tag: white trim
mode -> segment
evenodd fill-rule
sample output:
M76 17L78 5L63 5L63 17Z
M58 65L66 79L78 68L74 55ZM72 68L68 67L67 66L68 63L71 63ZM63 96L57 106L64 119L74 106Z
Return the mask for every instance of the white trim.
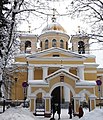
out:
M89 97L91 94L88 90L84 89L82 90L77 94L81 95L83 93L87 94Z
M69 88L71 91L74 97L75 93L76 94L72 86L64 82L59 82L55 84L50 88L49 94L51 94L54 89L59 86L65 86L69 87Z
M56 77L62 74L63 75L64 75L74 80L74 81L79 80L75 78L62 72L60 73L59 73L49 78L48 79L47 77L48 81L55 78Z
M77 84L75 88L94 88L96 86L89 86L83 85L85 86L81 85L78 85L77 87Z
M99 74L98 72L97 76L103 76L103 74Z
M28 64L35 67L46 67L44 66L53 67L60 67L61 69L61 65L64 67L71 67L69 68L74 67L81 67L85 65L81 64L64 64L60 63L62 64Z
M60 60L65 61L83 61L84 59L83 58L79 58L73 57L75 58L69 57L63 57L65 58L61 57L43 57L45 58L41 57L42 58L38 57L36 58L28 58L29 61L34 61L35 60L42 61L46 60L44 61L62 61Z
M69 79L70 78L76 81L79 80L79 77L75 75L64 69L60 69L55 72L47 76L46 81L47 79L47 81L52 79L60 75L61 74L63 74L68 77L69 75Z
M29 57L35 58L39 56L40 57L41 56L49 54L47 53L57 52L61 53L65 55L72 56L70 57L75 57L83 59L85 58L86 60L86 57L77 53L73 52L69 50L64 49L56 47L52 47L52 48L47 49L36 53L31 55L26 56L29 58L31 58Z
M87 68L92 68L90 67L95 68L96 68L100 65L96 63L84 63L86 69Z
M38 93L42 93L43 94L42 99L46 93L46 91L41 88L40 88L34 92L31 93L30 96L34 96L32 95L37 96Z

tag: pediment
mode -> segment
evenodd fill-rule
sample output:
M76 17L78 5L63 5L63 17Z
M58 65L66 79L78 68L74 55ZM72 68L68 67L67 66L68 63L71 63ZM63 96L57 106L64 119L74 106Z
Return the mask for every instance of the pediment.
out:
M60 69L53 73L49 75L44 79L49 82L51 80L56 77L61 76L65 76L69 78L70 78L76 82L79 82L80 81L79 77L73 74L62 68L63 69Z
M67 50L60 48L49 48L51 49L44 50L36 53L28 56L28 58L32 59L41 58L46 59L44 58L51 59L52 58L56 59L59 58L57 59L62 58L75 59L86 59L86 57L77 53L73 52L69 50Z

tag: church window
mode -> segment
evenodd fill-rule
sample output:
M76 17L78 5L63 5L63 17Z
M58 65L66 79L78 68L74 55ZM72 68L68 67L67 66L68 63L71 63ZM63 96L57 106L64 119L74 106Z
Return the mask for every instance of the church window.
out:
M45 49L48 49L48 40L45 40Z
M56 47L56 40L54 38L52 41L52 47Z
M64 48L64 41L62 40L60 40L60 48Z
M31 51L31 42L30 41L26 41L25 44L25 53L30 53Z
M68 50L68 42L66 42L66 50Z
M78 53L81 54L85 54L85 45L83 41L79 41L78 44Z
M53 57L59 57L59 55L58 54L54 54Z
M42 40L40 43L40 47L42 48Z

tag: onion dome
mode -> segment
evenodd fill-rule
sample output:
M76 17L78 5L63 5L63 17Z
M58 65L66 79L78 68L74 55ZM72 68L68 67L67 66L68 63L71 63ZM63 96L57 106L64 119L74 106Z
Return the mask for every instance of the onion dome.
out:
M56 22L52 22L54 23L49 24L45 27L44 28L42 31L42 33L52 31L56 31L66 33L65 29L58 23Z
M44 30L43 28L42 33L54 31L59 32L66 33L65 29L58 23L56 21L55 14L53 14L52 21L52 23L47 25L48 26L44 27Z

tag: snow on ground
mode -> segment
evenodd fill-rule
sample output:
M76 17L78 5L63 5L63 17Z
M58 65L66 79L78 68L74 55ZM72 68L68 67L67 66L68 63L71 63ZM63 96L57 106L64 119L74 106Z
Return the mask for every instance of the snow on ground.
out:
M34 116L31 111L30 113L29 110L30 109L18 107L13 107L15 108L10 108L5 111L4 113L0 114L0 120L40 120L40 119L44 120L48 120L51 118L45 118L42 116ZM102 109L98 108L96 108L96 109L90 112L89 112L86 110L84 110L85 113L83 117L80 119L76 116L71 119L74 120L98 120L96 119L101 120L103 120L103 107ZM68 110L66 109L62 109L61 114L61 120L67 120L69 119ZM55 118L55 120L58 120L58 116L56 113Z

